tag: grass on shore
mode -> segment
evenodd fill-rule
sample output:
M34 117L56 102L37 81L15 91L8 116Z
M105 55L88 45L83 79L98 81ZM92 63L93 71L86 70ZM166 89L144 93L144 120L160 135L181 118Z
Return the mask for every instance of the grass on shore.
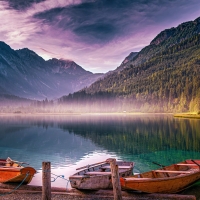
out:
M193 113L190 112L186 113L178 113L174 114L174 117L187 118L191 118L200 119L200 110L199 112Z

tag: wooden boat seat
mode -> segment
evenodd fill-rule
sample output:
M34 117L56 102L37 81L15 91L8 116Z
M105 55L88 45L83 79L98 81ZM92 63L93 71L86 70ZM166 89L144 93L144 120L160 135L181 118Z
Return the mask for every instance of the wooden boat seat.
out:
M74 178L78 178L78 179L82 177L83 177L84 179L85 175L74 175L69 177Z
M189 163L185 164L187 163L183 164L182 163L178 164L175 165L179 166L198 166L195 164L187 164Z
M118 169L128 169L132 167L129 166L118 166ZM103 166L99 169L111 169L111 167L109 166Z
M132 181L137 180L135 181L142 180L140 181L149 180L153 178L149 178L137 177L139 178L135 177L126 177L128 178L124 178L124 180L128 180Z
M92 172L87 172L83 175L111 175L111 172L101 172L96 171Z
M155 172L168 173L176 173L185 174L183 173L187 174L192 173L191 171L177 171L163 170L154 170Z
M8 166L1 166L0 164L0 168L18 168L20 167Z

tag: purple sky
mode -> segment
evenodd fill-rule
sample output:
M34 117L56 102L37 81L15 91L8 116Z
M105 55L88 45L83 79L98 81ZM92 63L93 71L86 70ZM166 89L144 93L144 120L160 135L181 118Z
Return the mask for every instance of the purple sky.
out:
M114 69L118 67L126 56L131 52L137 52L150 43L151 40L161 31L178 25L183 22L194 20L200 16L200 0L0 0L0 40L5 42L13 48L18 49L26 47L34 51L45 59L56 58L60 58L72 60L87 70L93 72L106 72Z

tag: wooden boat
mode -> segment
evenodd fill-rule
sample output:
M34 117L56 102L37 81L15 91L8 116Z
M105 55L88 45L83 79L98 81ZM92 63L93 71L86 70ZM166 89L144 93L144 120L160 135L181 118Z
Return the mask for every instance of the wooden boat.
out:
M104 161L104 162L97 163L79 168L77 170L83 169L82 170L69 177L70 183L72 188L88 190L110 189L112 188L111 173L110 165L108 161ZM119 161L115 161L118 166L119 172L119 176L121 177L125 176L129 176L133 174L133 170L134 164L133 162Z
M194 183L200 179L200 160L186 160L186 161L175 164L155 170L131 176L122 178L120 178L120 181L122 189L127 190L133 190L148 193L176 193L181 191L192 185Z
M33 177L36 172L36 171L34 168L30 167L24 167L21 165L25 163L21 162L15 161L9 158L5 159L0 159L0 183L21 183L26 184L30 183Z

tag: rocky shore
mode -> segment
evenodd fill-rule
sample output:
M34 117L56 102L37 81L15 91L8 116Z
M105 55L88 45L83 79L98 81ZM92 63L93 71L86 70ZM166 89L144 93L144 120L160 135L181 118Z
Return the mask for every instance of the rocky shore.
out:
M88 191L88 192L79 191L75 189L66 190L65 188L58 188L52 187L51 194L51 199L54 200L113 200L113 192L114 191L110 190ZM42 198L42 187L40 186L35 186L23 185L18 189L13 191L13 189L17 186L15 185L0 184L0 200L41 200ZM197 200L200 198L193 195L189 194L186 192L182 194L150 194L134 193L130 192L122 191L123 200L154 200L152 199L160 200L164 200L162 199L169 200ZM9 194L8 193L12 191L12 192L13 193Z

